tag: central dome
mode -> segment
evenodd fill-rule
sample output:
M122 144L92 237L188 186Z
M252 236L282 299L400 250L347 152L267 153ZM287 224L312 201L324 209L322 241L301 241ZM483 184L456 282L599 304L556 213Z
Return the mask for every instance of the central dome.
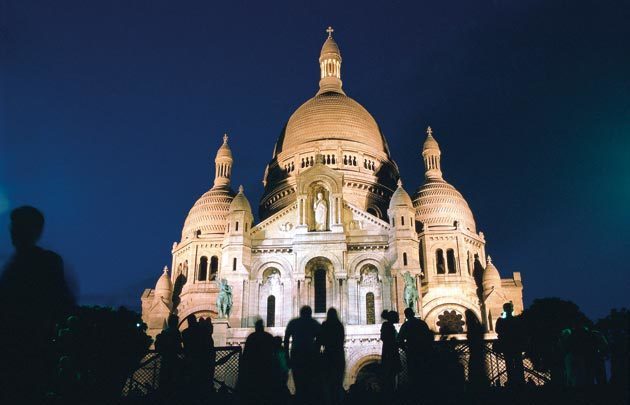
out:
M386 152L384 141L376 121L366 109L353 99L341 93L330 91L315 96L307 101L294 112L287 123L280 151L287 151L294 148L299 148L309 143L324 140L340 140L354 142L374 148L381 152Z

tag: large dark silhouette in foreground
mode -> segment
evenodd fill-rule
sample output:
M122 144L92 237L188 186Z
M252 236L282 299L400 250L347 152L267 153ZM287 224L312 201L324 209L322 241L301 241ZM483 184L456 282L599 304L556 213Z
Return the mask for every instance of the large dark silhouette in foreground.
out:
M425 322L415 317L414 311L410 308L406 308L404 312L406 320L401 326L398 337L399 346L404 349L406 356L409 382L412 386L414 384L427 385L427 380L429 363L433 360L433 344L434 336Z
M299 403L314 403L319 400L320 392L319 382L317 378L319 370L318 363L319 348L316 341L321 326L317 321L312 318L312 310L310 306L305 306L300 309L300 317L292 320L288 324L285 332L284 341L285 348L291 347L290 351L289 362L291 368L296 390L296 401Z
M322 323L318 339L318 343L322 348L323 352L321 358L323 392L324 396L324 403L333 404L338 404L342 401L343 395L343 384L345 368L345 355L344 350L345 334L345 330L343 325L339 319L336 308L329 308L327 312L327 319Z
M56 360L51 349L56 323L65 318L75 305L75 300L65 279L63 262L60 256L53 252L40 248L37 244L44 227L44 216L36 208L25 206L16 209L11 213L10 231L15 253L6 265L0 279L0 398L1 402L10 403L17 400L22 403L29 400L35 401L42 396L45 391L51 388L49 375L52 371Z
M498 340L495 346L503 354L505 358L508 381L509 386L516 386L524 384L524 378L523 359L522 355L524 348L524 331L522 319L513 315L514 309L513 304L510 302L503 305L504 315L496 321L496 331L498 336Z
M186 397L189 399L199 399L206 398L214 392L213 380L214 376L215 358L214 341L212 337L213 329L212 323L210 318L200 318L198 321L194 314L187 317L188 326L182 333L182 338L184 357L184 367L188 385L186 389Z
M177 389L181 387L178 377L182 370L182 363L180 356L183 350L183 345L181 333L179 330L179 319L177 315L171 314L168 318L166 327L160 334L156 336L155 345L156 351L161 355L161 359L159 377L159 388L162 395L166 398L174 397L177 393Z
M270 403L278 393L279 384L276 379L278 376L275 363L277 359L275 354L275 345L273 336L264 330L264 326L263 321L259 319L255 323L255 331L248 336L245 343L241 364L241 370L239 375L238 388L239 396L242 402L247 403Z

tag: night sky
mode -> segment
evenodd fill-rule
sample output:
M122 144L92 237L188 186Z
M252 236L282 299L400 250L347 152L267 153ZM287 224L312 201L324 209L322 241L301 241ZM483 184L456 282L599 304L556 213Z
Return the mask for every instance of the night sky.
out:
M213 159L224 132L228 132L235 159L232 188L242 183L255 211L262 192L262 177L277 137L293 110L316 93L319 76L318 58L327 25L332 25L343 56L342 77L345 91L373 114L385 134L407 190L412 194L424 178L420 150L429 124L441 146L444 177L465 196L487 241L487 251L504 277L522 271L526 306L535 298L553 296L573 300L593 319L605 315L611 307L629 306L630 193L630 1L513 1L315 2L221 1L62 1L0 0L0 261L5 262L12 252L7 230L9 209L28 203L41 209L48 218L42 245L63 255L83 303L139 306L141 289L154 286L163 266L169 264L172 241L179 240L184 219L195 200L213 184Z

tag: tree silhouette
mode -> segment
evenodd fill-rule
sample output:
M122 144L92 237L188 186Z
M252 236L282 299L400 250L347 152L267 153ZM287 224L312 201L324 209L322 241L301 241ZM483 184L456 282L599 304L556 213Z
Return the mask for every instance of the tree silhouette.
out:
M139 314L122 307L117 310L111 308L83 306L77 309L74 316L69 317L60 327L55 341L60 357L58 372L62 379L59 383L58 393L63 399L88 400L98 399L104 403L114 403L120 395L125 380L138 364L147 351L151 343L151 338L145 334L146 328ZM68 377L74 381L67 381Z
M586 325L591 326L592 322L581 312L575 303L557 298L535 299L531 306L523 312L522 317L525 323L525 329L527 336L526 354L532 361L536 369L542 371L551 371L553 378L561 377L562 369L562 354L559 343L561 332L565 329Z
M618 385L628 385L628 341L630 337L630 312L625 307L619 310L613 308L609 315L601 319L597 322L596 327L604 336L608 342L609 348L609 354L611 362L611 383Z

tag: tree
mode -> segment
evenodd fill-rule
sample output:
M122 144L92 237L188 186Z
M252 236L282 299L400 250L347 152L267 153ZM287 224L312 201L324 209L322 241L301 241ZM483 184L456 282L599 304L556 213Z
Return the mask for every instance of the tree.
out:
M527 334L526 356L532 360L535 369L546 372L550 370L554 379L562 375L562 367L563 357L559 342L562 330L583 326L591 326L592 322L581 312L575 303L557 298L544 298L534 300L531 306L523 312L522 317L525 323L525 330Z
M146 333L146 327L139 314L121 307L117 310L111 308L82 306L78 308L73 316L69 317L59 328L56 343L60 356L59 367L60 383L57 392L62 396L80 400L83 395L90 398L90 402L114 403L119 396L126 379L137 366L147 351L151 343L151 339Z
M607 317L601 319L597 322L596 327L604 336L608 342L609 354L611 362L611 383L619 385L628 385L628 346L630 322L630 314L627 308L623 308L619 310L613 308Z

